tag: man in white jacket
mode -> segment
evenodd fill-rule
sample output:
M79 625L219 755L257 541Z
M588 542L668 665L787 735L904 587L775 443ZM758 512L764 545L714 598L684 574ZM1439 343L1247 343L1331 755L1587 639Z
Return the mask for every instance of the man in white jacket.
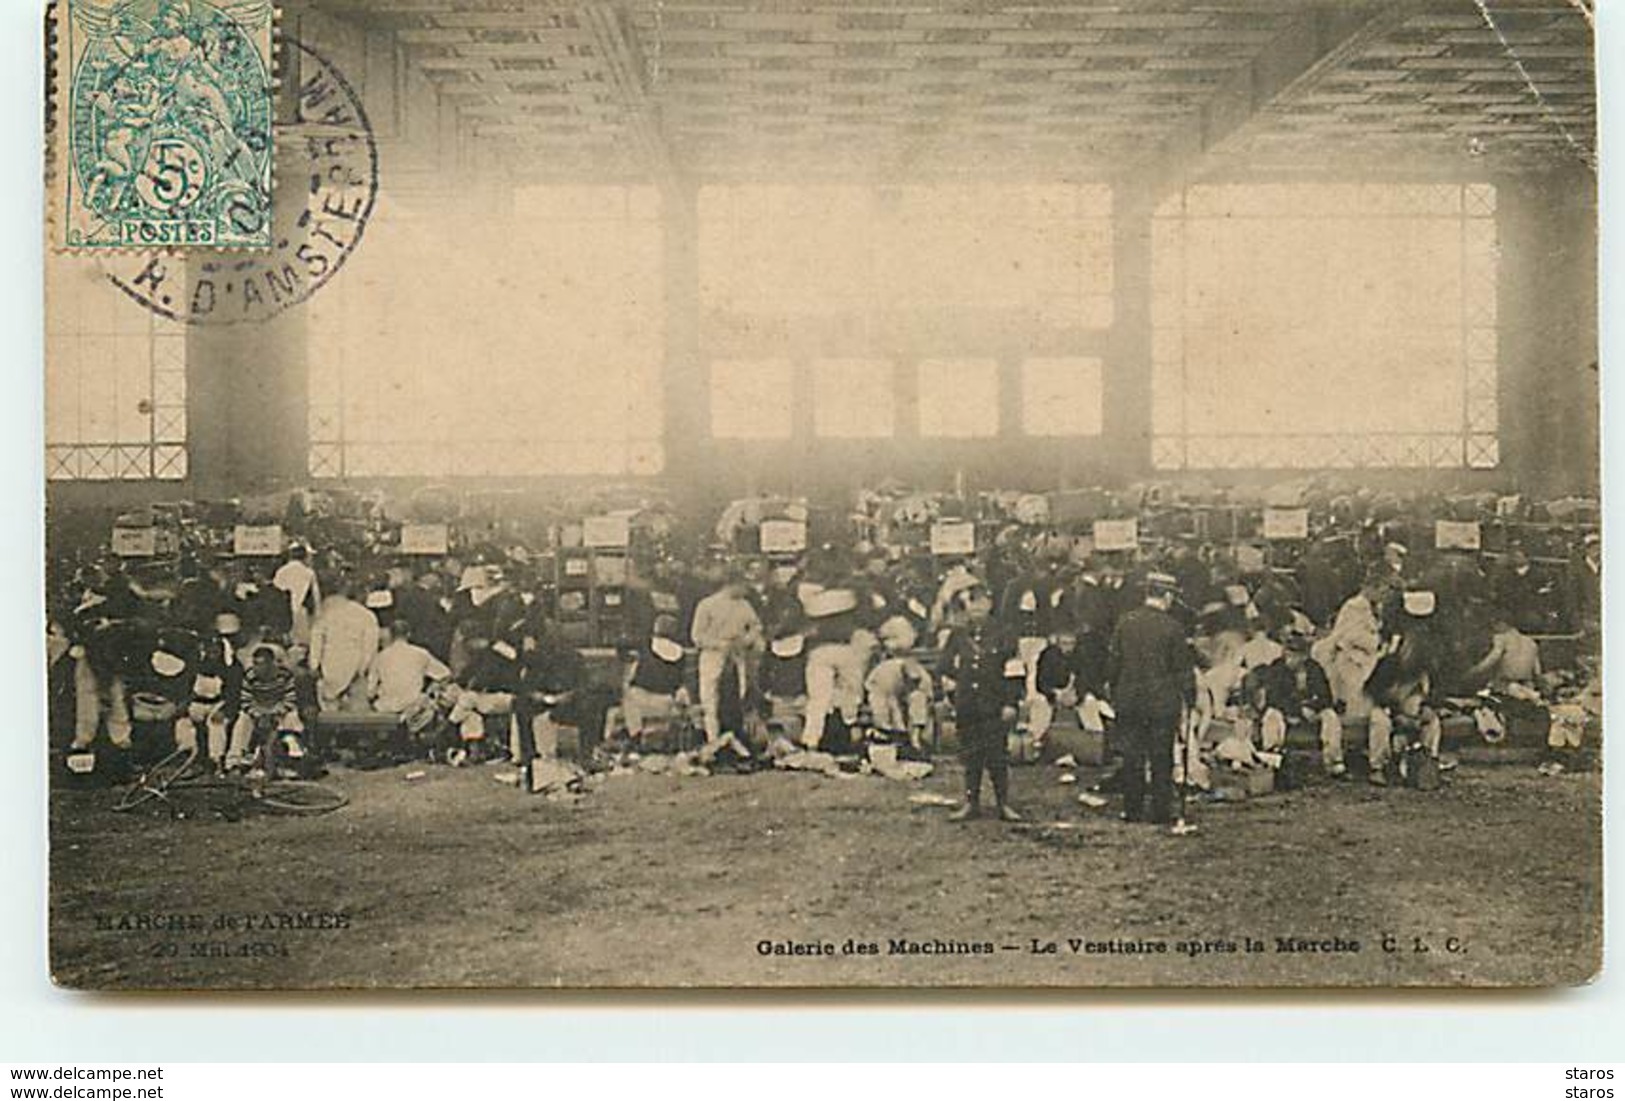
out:
M1382 653L1383 643L1380 609L1390 590L1388 580L1379 574L1369 577L1360 590L1343 603L1328 634L1314 645L1310 654L1327 674L1334 697L1343 704L1345 717L1363 718L1370 713L1372 702L1365 686Z
M321 606L321 595L316 573L306 561L307 553L303 545L295 544L290 547L288 560L279 567L272 578L272 586L287 594L291 609L291 635L294 642L305 646L310 640L313 611Z
M317 678L318 697L323 710L364 711L369 709L367 688L369 671L379 646L379 626L374 613L352 599L346 587L342 587L321 604L311 629L309 663Z
M763 628L757 613L745 596L746 584L739 574L731 574L718 590L698 603L694 612L690 635L698 650L698 686L707 743L717 743L723 734L719 706L722 679L731 664L742 696L747 687L748 670L756 652L762 648Z

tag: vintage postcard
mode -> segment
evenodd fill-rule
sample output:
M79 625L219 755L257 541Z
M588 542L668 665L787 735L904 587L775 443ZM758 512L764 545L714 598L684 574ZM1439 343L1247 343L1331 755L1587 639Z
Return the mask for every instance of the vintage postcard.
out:
M48 10L46 409L51 976L71 989L1560 986L1597 975L1603 934L1595 92L1591 5L1581 0L1037 0L605 0L61 0Z

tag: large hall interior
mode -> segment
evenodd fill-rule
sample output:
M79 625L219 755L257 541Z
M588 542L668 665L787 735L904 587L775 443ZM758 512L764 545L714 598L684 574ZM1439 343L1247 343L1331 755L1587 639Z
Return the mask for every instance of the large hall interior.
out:
M279 14L275 213L287 250L336 217L349 227L341 266L319 273L222 252L168 257L187 290L257 281L260 312L234 320L152 305L128 261L47 256L46 488L57 973L72 985L164 981L68 918L126 899L157 906L164 887L106 869L175 821L112 817L96 769L125 782L190 738L194 758L235 765L237 713L196 712L195 676L226 623L236 651L274 645L300 685L298 733L349 788L350 806L290 824L292 843L334 851L320 828L345 815L400 860L321 879L383 937L190 976L207 984L413 982L855 984L919 981L905 960L820 970L755 952L752 928L812 939L836 928L976 931L972 899L936 903L924 868L1010 867L993 889L1045 916L1153 868L1165 883L1104 925L1169 933L1186 918L1174 883L1196 850L1215 870L1246 866L1242 849L1329 828L1364 841L1341 870L1316 867L1279 896L1302 928L1367 931L1439 911L1439 897L1374 891L1425 836L1508 837L1436 872L1457 921L1498 950L1462 958L1269 961L1269 982L1528 982L1587 973L1601 930L1569 919L1599 899L1597 153L1591 9L1581 0L601 0L288 0ZM1116 833L1123 732L1101 727L1120 620L1159 585L1202 656L1176 770L1181 799L1219 808L1186 850ZM979 593L1019 647L1008 754L1018 830L948 834L948 802L963 802L964 686L942 671ZM481 878L433 838L466 830L464 855L530 827L513 788L535 789L570 851L536 858L529 882ZM1342 739L1333 753L1324 716L1288 714L1276 738L1247 663L1291 662L1300 649L1326 668ZM1427 639L1430 681L1350 682L1340 614L1362 601L1382 639ZM447 673L425 716L382 704L364 666L409 634ZM374 620L362 672L328 685L308 633L337 599ZM230 868L197 866L203 895L281 900L274 856L245 837ZM337 136L363 150L358 207L318 207L317 148ZM573 915L544 950L521 955L461 926L468 907L509 906L515 933ZM1225 969L1049 971L1018 963L1020 982L1235 981ZM1056 691L1038 661L1064 635L1102 661ZM1239 928L1264 896L1225 871L1210 912ZM654 695L689 713L670 742L639 741ZM703 843L718 815L770 837L729 855ZM405 959L390 943L410 929L441 937L442 951ZM669 684L648 677L652 638L682 651ZM708 931L667 921L655 897L710 914ZM989 981L968 956L932 974L947 983ZM1379 721L1425 748L1415 759L1368 733ZM874 684L888 661L927 698ZM753 637L713 641L753 613ZM335 125L329 94L362 110ZM790 638L808 652L789 687Z

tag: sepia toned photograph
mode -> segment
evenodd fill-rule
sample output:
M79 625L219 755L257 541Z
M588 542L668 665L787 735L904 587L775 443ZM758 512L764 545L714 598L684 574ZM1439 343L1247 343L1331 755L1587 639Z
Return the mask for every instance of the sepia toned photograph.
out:
M45 625L47 645L50 977L70 990L1562 987L1591 982L1602 964L1603 834L1596 94L1591 0L286 0L55 0L45 13Z

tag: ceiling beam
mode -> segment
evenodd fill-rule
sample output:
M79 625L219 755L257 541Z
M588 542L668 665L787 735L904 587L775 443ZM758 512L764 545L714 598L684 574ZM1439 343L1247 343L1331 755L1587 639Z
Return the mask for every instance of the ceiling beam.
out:
M1153 205L1211 165L1214 159L1236 149L1265 124L1264 113L1274 105L1288 103L1369 46L1397 29L1414 12L1408 5L1387 3L1374 9L1368 6L1318 7L1295 19L1247 65L1234 71L1194 116L1179 126L1151 156L1131 167L1126 176L1126 194L1137 194Z
M583 25L589 29L609 75L618 103L625 111L628 128L636 144L640 161L647 167L651 180L664 192L681 195L688 190L671 150L671 144L663 126L660 109L650 89L648 71L626 19L618 6L608 3L587 3L580 10Z

